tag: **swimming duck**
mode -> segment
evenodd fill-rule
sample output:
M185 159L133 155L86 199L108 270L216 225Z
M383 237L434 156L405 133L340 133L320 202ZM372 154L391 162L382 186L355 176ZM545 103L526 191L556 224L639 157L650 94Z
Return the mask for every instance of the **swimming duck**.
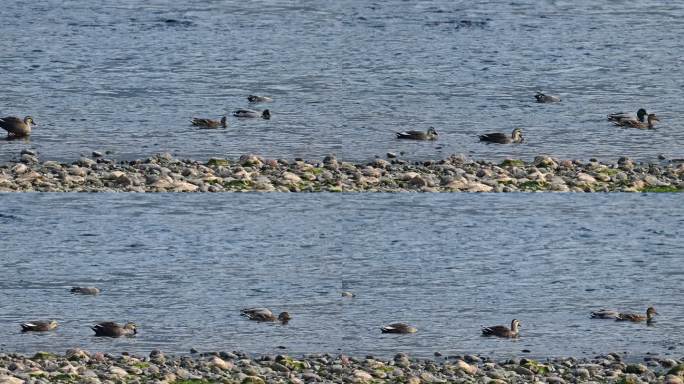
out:
M50 321L32 321L20 324L21 328L22 328L22 332L44 332L52 330L58 327L58 323L54 319Z
M641 122L645 122L645 116L647 115L647 111L643 108L640 108L637 112L635 117L633 114L625 112L614 113L607 115L608 121L620 122L626 120L632 120Z
M615 310L605 309L600 309L600 310L592 312L591 314L591 318L602 319L615 319L619 316L619 312Z
M523 142L522 129L516 127L512 132L510 137L503 133L492 133L484 134L479 136L480 141L503 144L515 143L519 143Z
M257 308L249 308L241 310L241 315L246 316L248 319L261 322L272 322L279 321L285 325L291 318L290 314L287 312L281 312L277 317L267 308L259 307Z
M646 122L635 120L627 119L621 120L614 122L614 125L618 126L635 128L646 129L655 129L655 121L660 121L657 116L653 113L649 114Z
M560 97L552 95L547 95L543 93L539 90L535 96L536 101L539 103L548 103L559 102L561 101Z
M404 334L415 333L417 332L417 328L404 323L391 323L381 328L382 333L389 333Z
M260 117L264 119L270 119L271 115L269 110L267 109L260 112L255 110L247 109L239 109L235 111L234 110L233 115L240 118L258 118Z
M400 132L396 132L397 138L400 139L425 140L437 140L438 134L434 128L430 127L426 132L413 130Z
M616 319L618 321L622 321L641 322L645 320L651 322L654 316L658 314L655 308L651 306L651 307L647 308L646 315L644 315L633 313L619 313Z
M193 126L197 126L201 128L216 128L220 127L225 128L227 127L226 116L222 116L221 120L214 120L206 118L192 118L191 122Z
M257 103L272 102L273 100L271 97L254 95L249 95L247 98L248 101L252 103Z
M31 125L37 125L31 116L26 116L22 121L20 118L13 116L8 116L0 119L0 127L8 132L8 137L25 137L31 135Z
M482 326L482 334L485 336L495 336L509 338L517 337L519 334L519 329L521 326L520 320L513 319L511 323L511 328L501 325L494 326L488 327Z
M72 287L70 291L70 292L75 294L90 295L96 295L100 293L100 289L95 287Z
M137 329L135 323L129 322L122 326L114 322L102 322L95 325L90 328L95 332L95 336L110 337L118 337L137 334Z

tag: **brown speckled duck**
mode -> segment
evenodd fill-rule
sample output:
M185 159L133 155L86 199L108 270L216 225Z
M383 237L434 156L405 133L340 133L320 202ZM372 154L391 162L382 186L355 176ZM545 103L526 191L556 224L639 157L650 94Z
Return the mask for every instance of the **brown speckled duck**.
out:
M219 120L214 120L206 118L193 118L191 121L192 125L207 129L218 128L220 127L225 128L227 127L227 119L225 115Z
M633 313L619 313L616 319L618 321L624 321L639 322L646 321L651 322L654 316L658 314L655 308L651 306L647 308L646 315L644 315Z
M417 332L417 328L413 326L409 325L405 323L391 323L381 328L381 333L385 333L406 334L415 333Z
M291 320L291 315L287 312L282 312L276 317L268 308L259 307L255 308L249 308L241 310L241 315L246 316L248 319L261 322L272 322L279 321L284 324Z
M137 334L137 329L135 323L129 322L122 326L114 322L102 322L95 325L90 328L95 332L95 336L106 337L117 337L133 335Z
M523 142L522 128L515 128L512 132L511 137L503 133L492 133L484 134L479 136L480 141L502 144L519 143Z
M37 125L31 116L26 116L23 120L17 117L13 116L9 116L0 118L0 127L8 132L8 137L25 137L30 135L31 131L32 125Z
M434 128L430 127L427 131L423 132L424 131L409 130L411 131L396 132L397 139L425 140L435 140L438 138L438 134Z
M492 326L488 327L482 326L482 334L485 336L494 336L508 338L513 338L519 336L519 329L521 325L520 321L514 318L511 323L511 328L501 325Z
M49 321L33 321L22 323L20 325L22 329L22 332L43 332L50 331L58 327L58 323L54 319Z
M657 116L653 113L650 114L648 114L646 122L636 120L628 119L616 121L615 120L614 125L618 126L635 128L644 129L655 129L655 121L660 121Z

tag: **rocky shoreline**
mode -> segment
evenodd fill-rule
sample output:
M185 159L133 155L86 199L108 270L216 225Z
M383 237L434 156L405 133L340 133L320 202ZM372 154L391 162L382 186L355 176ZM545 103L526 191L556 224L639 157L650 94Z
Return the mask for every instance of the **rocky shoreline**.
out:
M317 354L296 358L285 355L253 357L239 352L216 352L197 354L190 356L167 356L157 349L148 356L134 356L125 353L117 356L100 352L92 353L79 349L70 349L63 355L40 352L30 357L17 354L0 354L0 384L87 383L180 383L184 384L225 383L255 384L262 383L310 383L314 382L345 383L483 383L622 383L626 384L651 383L682 384L684 376L684 365L682 361L669 358L646 357L643 362L625 362L620 354L612 353L589 359L563 358L543 361L521 358L498 361L475 355L437 356L433 359L414 359L401 352L388 361L370 356L358 358L341 355Z
M409 162L389 153L387 160L378 158L367 163L342 162L331 155L319 161L267 159L254 155L244 155L237 159L212 158L205 162L175 158L166 153L139 160L118 162L104 157L101 153L94 152L92 157L83 157L72 163L40 160L34 151L24 150L19 161L0 164L0 192L27 191L56 192L243 192L248 191L271 192L404 192L532 192L541 191L566 192L684 192L684 161L663 161L657 164L639 163L624 157L613 163L594 161L560 160L547 156L537 156L531 163L513 159L498 163L469 160L461 155L453 155L446 159L420 162Z

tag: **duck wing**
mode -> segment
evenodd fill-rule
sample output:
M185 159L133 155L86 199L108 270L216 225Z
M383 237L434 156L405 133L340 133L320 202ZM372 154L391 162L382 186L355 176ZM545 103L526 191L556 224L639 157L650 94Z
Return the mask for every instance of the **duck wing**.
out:
M191 121L192 124L196 126L204 126L208 125L211 121L211 120L203 118L193 118Z
M234 110L233 115L237 117L254 117L259 116L262 114L261 113L255 110L247 109L239 109L235 111Z
M49 327L49 323L44 321L28 321L30 322L21 323L20 326L22 327L22 331L24 331L47 330Z
M0 127L9 132L13 131L14 130L18 127L23 125L24 124L23 120L19 119L18 117L12 116L8 116L6 117L0 118Z
M485 335L507 335L510 331L511 330L507 327L502 325L495 325L497 326L482 327L482 333Z
M591 313L591 318L606 319L613 319L617 318L619 314L618 312L614 310L604 309L600 309L600 310L592 312Z
M630 321L637 322L642 321L646 319L646 316L638 314L630 313L619 313L616 319L618 321Z
M626 112L620 112L618 113L614 113L607 115L608 120L613 121L619 122L625 120L637 120L637 118L634 114Z
M397 138L404 139L420 139L426 137L426 133L421 131L410 130L408 131L396 132Z
M382 333L411 333L412 329L413 328L408 325L403 323L393 323L385 326L381 328Z
M241 315L248 317L250 320L265 321L270 321L276 318L274 314L270 310L266 308L261 307L259 308L250 308L241 310Z
M503 133L488 133L479 136L480 140L480 141L484 141L500 143L506 143L510 140L509 136Z

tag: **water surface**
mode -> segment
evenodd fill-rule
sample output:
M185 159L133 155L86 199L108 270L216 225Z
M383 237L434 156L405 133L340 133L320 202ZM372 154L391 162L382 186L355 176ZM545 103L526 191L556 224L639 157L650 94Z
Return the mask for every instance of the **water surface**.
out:
M684 210L680 194L249 194L192 195L188 194L0 194L0 231L3 235L0 262L0 350L32 353L38 350L62 352L73 345L95 350L148 353L153 348L185 354L192 347L202 350L241 350L253 353L291 353L324 352L390 356L398 350L428 357L435 353L482 353L503 357L529 350L532 356L586 356L613 351L642 355L648 352L681 355L684 347L682 298L684 287L681 244ZM588 319L590 311L606 306L642 312L651 304L661 313L655 326ZM136 338L98 339L89 328L95 321L135 321L141 330ZM289 310L294 318L288 326L250 322L238 314L246 306L267 306L276 311ZM508 324L513 317L523 321L522 337L516 341L482 338L479 325ZM59 330L46 334L20 334L19 321L54 318L61 323ZM409 336L382 335L379 327L394 320L413 323L420 331ZM95 285L104 291L98 298L69 295L71 285ZM340 297L342 289L356 292L354 300Z
M32 114L40 125L29 141L0 141L0 161L16 158L22 148L31 147L50 159L73 160L81 153L110 150L115 158L132 158L167 151L183 157L234 156L251 152L272 157L302 157L314 159L332 152L347 160L364 160L393 150L414 158L438 158L459 152L479 159L530 158L541 153L567 158L614 160L623 155L651 161L659 154L684 158L682 94L684 75L682 68L684 5L650 0L628 1L463 1L441 0L413 2L395 0L378 2L340 1L137 1L130 0L97 2L42 0L6 3L1 9L0 116ZM245 98L250 92L274 96L272 121L230 119L228 130L200 131L188 125L191 116L217 117L247 105ZM653 131L619 129L605 121L605 113L641 108L656 112L662 119L661 129ZM493 131L510 132L515 127L523 127L527 143L515 147L479 144L477 135ZM402 142L394 139L394 130L425 129L433 125L441 135L437 142ZM561 105L538 105L532 101L538 88L563 97Z

